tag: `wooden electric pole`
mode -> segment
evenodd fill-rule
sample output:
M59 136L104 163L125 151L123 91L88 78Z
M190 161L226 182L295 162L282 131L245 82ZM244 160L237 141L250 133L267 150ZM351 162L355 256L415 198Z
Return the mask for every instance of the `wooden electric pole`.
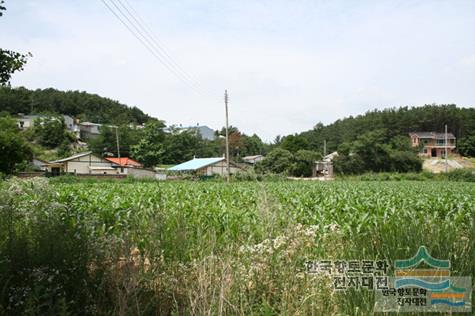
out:
M230 180L230 167L229 148L229 140L228 121L228 94L226 89L225 92L224 99L225 103L225 107L226 123L225 129L226 137L226 170L227 182L231 181Z
M117 151L117 156L119 159L119 165L121 165L120 160L121 157L120 154L119 138L118 133L118 126L115 127L116 131L116 135Z
M445 173L449 172L448 171L448 140L447 129L447 125L445 125Z

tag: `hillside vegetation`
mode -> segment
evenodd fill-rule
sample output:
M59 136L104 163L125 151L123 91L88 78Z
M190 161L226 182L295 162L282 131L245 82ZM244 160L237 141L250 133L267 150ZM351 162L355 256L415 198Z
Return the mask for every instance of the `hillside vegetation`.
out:
M41 113L51 113L64 114L81 119L81 121L89 121L97 123L126 124L142 124L153 118L135 106L131 107L113 100L94 94L78 91L62 91L51 88L45 89L30 90L23 87L16 88L4 87L0 87L0 111L5 111L12 115L20 113L28 114Z
M358 116L344 118L327 125L318 122L312 130L276 139L284 149L305 149L322 151L325 139L327 143L327 152L336 151L342 144L354 142L360 135L383 129L386 142L396 136L408 136L408 132L421 131L443 132L445 124L449 125L447 129L457 137L457 144L461 144L475 134L475 108L460 108L453 104L448 105L427 105L420 107L404 107L370 111Z
M426 105L421 107L404 107L370 111L362 115L340 119L328 125L319 123L311 130L291 135L276 138L275 144L280 150L280 158L302 150L308 150L323 153L325 140L327 153L338 151L339 156L335 161L335 169L338 173L349 174L357 174L367 172L419 172L422 168L422 164L417 155L418 148L412 148L409 140L408 133L416 131L443 132L446 124L449 132L453 133L457 138L457 150L462 156L475 156L475 108L459 108L455 105Z

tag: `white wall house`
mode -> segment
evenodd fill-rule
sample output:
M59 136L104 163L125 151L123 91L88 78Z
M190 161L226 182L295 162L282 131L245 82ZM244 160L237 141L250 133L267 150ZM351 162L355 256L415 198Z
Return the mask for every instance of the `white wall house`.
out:
M49 162L47 165L48 172L50 172L54 175L58 175L62 173L81 174L98 174L115 175L120 174L120 169L112 167L112 163L102 158L95 155L90 151L81 153L66 158L53 161Z
M19 114L17 118L16 117L17 124L20 129L25 129L30 128L34 126L35 120L40 119L46 119L52 116L44 115L27 115ZM78 136L79 136L79 128L72 117L67 115L62 115L67 130L68 130L74 133Z

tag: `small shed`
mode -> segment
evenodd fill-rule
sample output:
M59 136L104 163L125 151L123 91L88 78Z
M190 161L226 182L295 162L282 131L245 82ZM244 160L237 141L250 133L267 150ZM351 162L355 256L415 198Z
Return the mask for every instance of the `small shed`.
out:
M322 161L315 161L312 172L312 176L315 177L319 177L332 178L333 176L333 161L337 156L338 158L338 152L331 152L333 153L327 155L323 157Z
M212 158L196 158L175 166L168 169L169 171L182 172L195 172L200 175L206 176L219 175L224 176L227 174L226 167L226 161L224 157L214 157ZM242 169L234 163L230 161L230 173L232 174L237 172Z
M262 155L253 155L251 156L246 156L242 158L245 163L251 164L253 165L259 161L263 160L264 158L264 156Z

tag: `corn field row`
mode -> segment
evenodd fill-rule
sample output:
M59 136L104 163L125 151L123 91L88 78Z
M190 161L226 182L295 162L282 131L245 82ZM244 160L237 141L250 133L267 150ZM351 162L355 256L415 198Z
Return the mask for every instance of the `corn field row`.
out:
M451 259L453 274L475 277L475 184L460 182L369 182L343 181L330 183L290 182L239 182L228 184L216 182L117 183L111 182L55 183L44 180L9 180L0 184L0 314L168 315L367 315L372 313L374 301L371 291L334 292L327 276L303 273L303 263L308 259L397 259L411 257L424 244L434 257Z

